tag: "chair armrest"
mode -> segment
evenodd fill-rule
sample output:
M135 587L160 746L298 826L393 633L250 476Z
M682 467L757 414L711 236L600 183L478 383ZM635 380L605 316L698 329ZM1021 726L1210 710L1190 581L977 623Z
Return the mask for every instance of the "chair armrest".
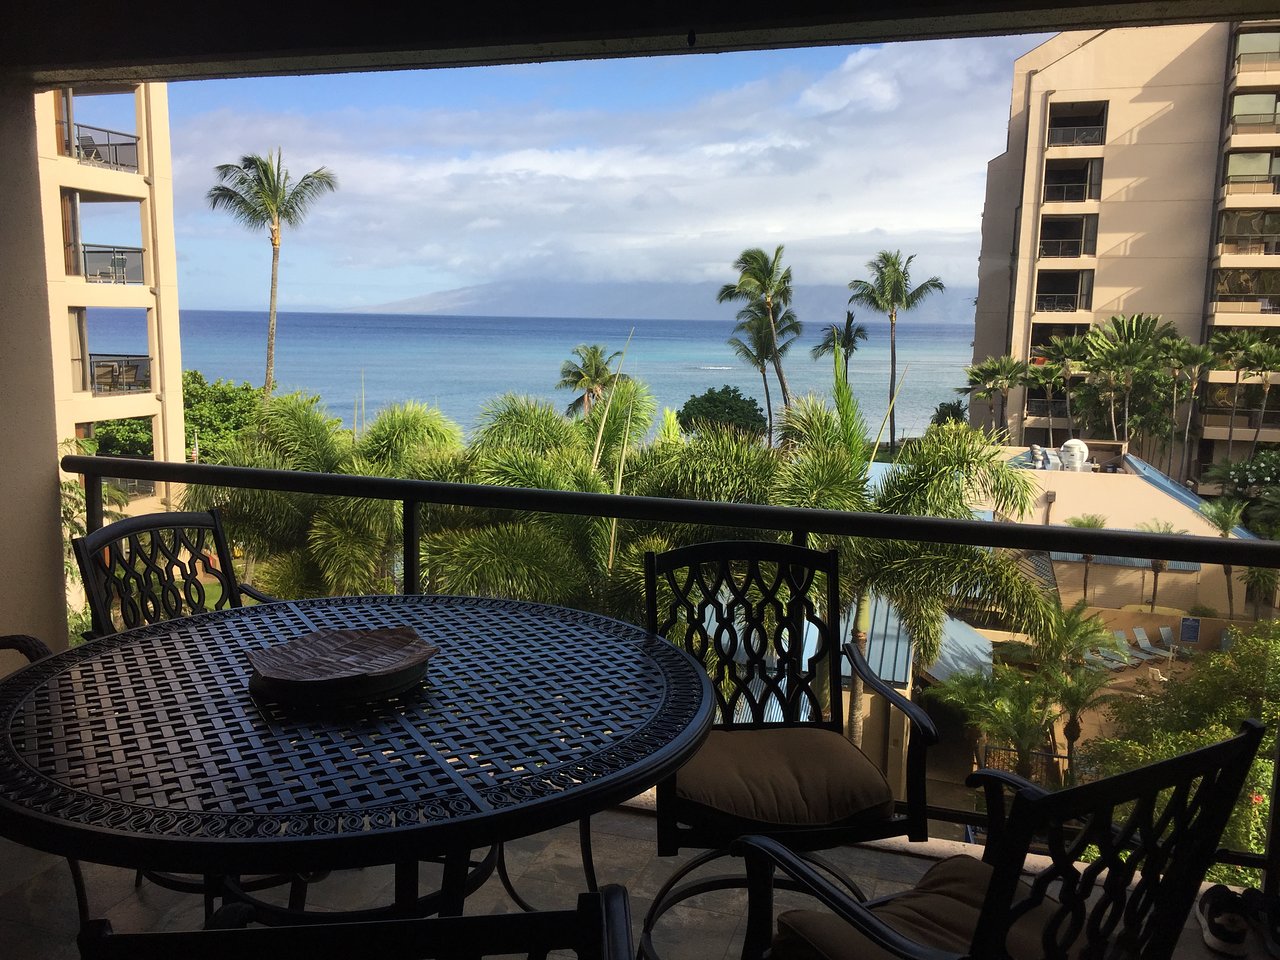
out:
M46 644L37 638L27 635L16 634L0 636L0 650L6 649L13 650L21 654L30 662L34 662L51 654L50 650Z
M794 881L801 890L819 901L878 948L905 960L961 960L965 955L936 949L909 939L886 923L796 854L775 840L757 835L738 838L731 846L731 853L745 858L748 876L749 899L746 937L742 955L744 959L762 957L772 938L773 914L773 874L777 868Z
M269 603L276 602L277 598L271 596L264 593L249 585L242 583L238 585L238 589L242 596L246 596L259 603Z
M597 898L602 912L602 931L601 960L633 960L635 953L631 929L631 918L627 888L616 884L605 884L594 894L589 893L580 895L578 909L580 913L589 909L589 901L584 903L582 898Z
M984 768L970 773L965 781L965 785L971 788L981 787L984 791L986 802L989 838L988 849L992 848L1002 831L1007 819L1006 802L1006 792L1015 793L1026 790L1033 797L1047 796L1049 791L1018 775L1005 771L988 768Z
M910 700L885 682L871 669L869 664L853 643L844 643L844 650L851 663L853 669L859 676L865 685L884 698L894 707L902 712L910 722L912 739L921 738L927 747L936 744L940 738L935 725L925 710L918 704Z

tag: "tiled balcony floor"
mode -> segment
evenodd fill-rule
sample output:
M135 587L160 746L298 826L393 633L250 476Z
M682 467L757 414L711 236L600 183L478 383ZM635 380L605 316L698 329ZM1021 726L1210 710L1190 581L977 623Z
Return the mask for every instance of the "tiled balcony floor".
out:
M0 839L0 956L17 960L61 960L78 956L74 943L78 922L70 878L64 861ZM655 857L654 822L648 814L622 809L599 814L592 822L599 880L623 884L629 888L636 931L655 893L679 860ZM135 891L132 871L84 863L92 914L109 918L117 931L198 929L203 921L201 897L169 891L146 882ZM665 917L655 941L665 957L675 960L716 960L738 956L745 918L745 894L723 891L677 907ZM575 824L508 844L508 866L521 894L540 907L571 907L583 885ZM828 858L843 868L874 898L910 886L929 867L930 859L878 847L856 847L833 852ZM392 874L389 868L337 872L309 889L309 905L319 908L354 908L385 903L391 899ZM495 876L467 900L467 914L508 912L515 909ZM1177 955L1180 960L1206 960L1215 956L1204 947L1196 921L1190 918ZM903 845L904 849L944 856L954 852L955 844ZM779 893L778 907L790 907L799 900L795 895ZM1254 939L1250 956L1266 957L1259 943ZM435 868L423 866L424 886Z

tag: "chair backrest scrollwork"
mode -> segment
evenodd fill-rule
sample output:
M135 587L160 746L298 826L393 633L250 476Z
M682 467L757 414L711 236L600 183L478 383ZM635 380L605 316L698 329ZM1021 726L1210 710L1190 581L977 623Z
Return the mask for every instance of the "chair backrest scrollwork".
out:
M676 643L700 661L710 678L717 709L717 725L725 728L812 724L842 730L842 708L840 695L839 578L837 554L773 542L723 541L686 546L659 554L646 553L646 606L649 630Z

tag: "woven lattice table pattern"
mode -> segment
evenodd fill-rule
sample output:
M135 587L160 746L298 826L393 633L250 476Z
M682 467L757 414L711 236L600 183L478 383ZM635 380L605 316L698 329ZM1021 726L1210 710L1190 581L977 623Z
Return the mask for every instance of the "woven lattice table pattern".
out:
M0 683L0 831L18 840L91 859L194 870L286 866L297 861L385 862L448 846L478 845L566 822L646 787L672 770L695 749L709 723L705 681L694 663L673 647L629 625L584 612L517 602L456 597L375 597L308 600L221 611L133 630L56 655ZM317 630L408 626L441 648L423 682L403 694L374 704L302 711L255 703L248 694L249 651Z

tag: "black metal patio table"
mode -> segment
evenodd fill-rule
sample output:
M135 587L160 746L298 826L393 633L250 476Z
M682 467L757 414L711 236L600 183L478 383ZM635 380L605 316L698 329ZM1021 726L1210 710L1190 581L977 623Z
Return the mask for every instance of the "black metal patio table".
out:
M709 689L703 671L678 648L631 625L587 612L524 602L452 596L380 596L302 600L218 611L131 630L54 655L0 681L0 834L30 846L77 859L137 868L221 876L397 864L396 905L406 911L417 898L417 860L459 854L563 824L631 797L678 768L699 746L712 722ZM257 703L250 697L248 652L316 630L403 627L440 646L422 683L396 697L368 704L301 710Z

